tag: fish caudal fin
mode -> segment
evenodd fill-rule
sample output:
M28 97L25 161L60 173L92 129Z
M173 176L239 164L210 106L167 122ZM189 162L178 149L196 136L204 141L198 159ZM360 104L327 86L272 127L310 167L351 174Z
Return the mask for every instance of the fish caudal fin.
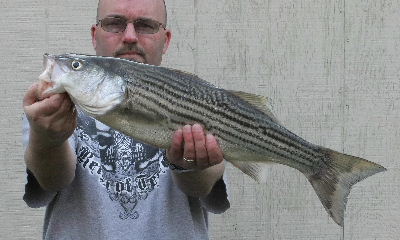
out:
M350 192L351 187L358 182L376 173L387 170L385 168L377 164L364 159L344 154L328 149L323 149L328 159L326 168L323 168L318 172L312 175L308 175L307 178L311 183L319 198L326 210L337 224L343 227L344 215L345 207L347 202L347 198Z

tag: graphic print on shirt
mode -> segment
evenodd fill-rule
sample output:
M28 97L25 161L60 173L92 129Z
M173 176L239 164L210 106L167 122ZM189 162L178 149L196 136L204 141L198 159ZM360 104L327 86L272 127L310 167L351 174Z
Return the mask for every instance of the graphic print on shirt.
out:
M86 115L79 113L77 130L75 132L77 139L77 149L78 163L84 168L89 170L91 174L98 176L100 182L108 193L111 200L119 203L121 208L119 216L122 219L137 219L140 214L134 209L140 201L144 201L153 190L158 187L160 174L165 174L168 166L165 156L165 151L139 142L101 123Z

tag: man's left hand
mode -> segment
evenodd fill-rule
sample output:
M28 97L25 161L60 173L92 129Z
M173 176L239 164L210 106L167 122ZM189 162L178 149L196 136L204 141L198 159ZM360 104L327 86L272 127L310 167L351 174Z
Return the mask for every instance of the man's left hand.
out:
M167 152L167 157L170 163L186 169L191 169L202 170L220 163L223 161L223 153L215 137L211 133L206 133L200 124L194 124L192 125L185 125L182 129L178 129L173 135L171 147Z

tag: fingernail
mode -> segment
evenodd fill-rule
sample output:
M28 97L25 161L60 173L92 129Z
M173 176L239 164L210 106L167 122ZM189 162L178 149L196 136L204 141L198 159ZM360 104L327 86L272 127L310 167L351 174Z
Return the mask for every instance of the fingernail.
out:
M182 135L182 128L178 128L175 132L174 134L177 135Z
M206 136L206 140L207 142L211 142L212 140L213 135L209 133L207 133Z
M207 133L206 136L206 141L210 143L213 142L217 142L215 143L219 144L219 142L217 138L212 134L211 133Z
M195 123L192 127L193 130L199 131L203 130L202 126L201 125L196 123L196 125Z

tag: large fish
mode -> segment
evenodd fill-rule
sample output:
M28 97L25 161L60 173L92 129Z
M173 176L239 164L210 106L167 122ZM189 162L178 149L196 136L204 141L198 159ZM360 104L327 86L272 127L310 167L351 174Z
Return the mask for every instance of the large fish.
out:
M256 180L262 179L261 163L273 162L282 164L295 168L304 174L312 185L326 210L336 223L342 226L346 202L352 185L374 174L386 170L382 166L360 158L343 154L308 142L283 127L266 107L264 98L248 93L227 91L216 87L194 75L176 70L139 63L123 59L73 54L55 55L44 54L44 71L38 78L48 86L45 95L67 92L75 105L90 115L109 126L146 143L165 149L169 148L173 132L184 124L199 123L208 131L217 137L224 154L224 158Z

